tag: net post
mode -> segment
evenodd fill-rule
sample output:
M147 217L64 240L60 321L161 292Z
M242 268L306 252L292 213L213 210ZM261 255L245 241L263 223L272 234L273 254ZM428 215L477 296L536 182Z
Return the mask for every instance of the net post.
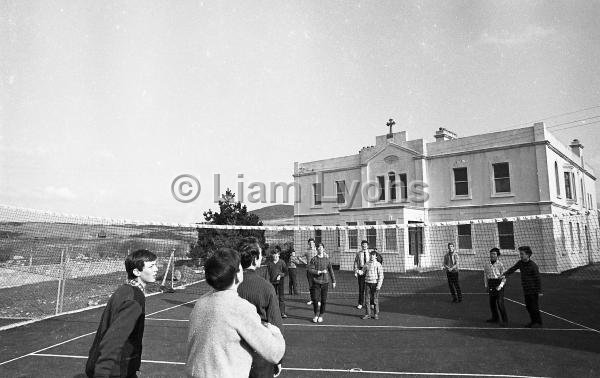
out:
M56 302L55 313L57 316L60 312L62 307L60 301L61 303L62 283L63 285L62 279L62 275L64 256L64 249L62 249L61 252L61 257L60 261L61 271L58 278L57 297Z

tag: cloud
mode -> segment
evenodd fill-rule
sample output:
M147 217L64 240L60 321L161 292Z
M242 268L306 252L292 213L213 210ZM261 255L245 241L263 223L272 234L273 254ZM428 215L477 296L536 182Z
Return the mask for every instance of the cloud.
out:
M534 25L530 25L518 32L512 32L504 30L501 33L491 34L487 32L483 33L481 39L481 43L486 44L509 46L521 45L531 43L555 34L555 29L547 29L543 27Z
M44 189L44 196L48 198L54 198L71 200L77 198L77 195L70 190L69 188L65 187L59 187L49 186L45 188Z

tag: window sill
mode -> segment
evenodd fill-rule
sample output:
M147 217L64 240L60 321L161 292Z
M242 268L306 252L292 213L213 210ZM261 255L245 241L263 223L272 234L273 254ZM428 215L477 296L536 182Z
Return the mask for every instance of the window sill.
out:
M516 250L505 249L501 249L500 252L500 256L507 256L505 255L512 256L519 256L519 254L518 250L514 249Z
M509 192L505 193L492 193L491 196L493 198L500 198L511 197L515 197L515 193L514 195L512 192Z
M461 255L476 255L476 252L474 250L470 249L458 249L458 254Z
M321 205L313 205L312 204L311 209L323 209L323 206Z
M472 196L470 195L453 195L450 200L453 201L468 200L472 200Z

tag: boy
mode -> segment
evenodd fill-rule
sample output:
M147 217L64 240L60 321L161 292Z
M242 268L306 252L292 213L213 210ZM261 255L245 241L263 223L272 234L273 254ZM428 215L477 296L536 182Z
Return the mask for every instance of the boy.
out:
M384 277L383 267L377 259L378 253L375 251L371 251L369 261L363 268L362 272L365 278L365 303L369 303L373 302L374 308L374 312L373 319L379 320L379 295ZM366 308L366 313L362 319L367 319L371 318L371 306L367 305Z
M484 266L484 283L489 295L489 304L492 317L485 322L491 323L498 323L500 319L498 315L499 310L502 321L499 325L506 326L508 320L504 304L504 292L503 288L507 279L502 277L504 270L504 265L497 259L500 255L500 250L495 247L490 250L490 260Z
M142 340L144 331L145 311L145 288L147 283L155 282L158 269L156 265L157 255L145 249L139 249L128 255L125 260L125 266L129 281L117 289L111 296L103 312L95 338L89 352L89 356L86 365L86 376L91 377L113 376L120 377L136 377L141 364Z
M272 324L282 329L282 320L278 305L278 300L274 287L264 278L257 274L256 269L260 266L262 259L262 249L255 238L248 238L243 241L238 248L240 255L240 262L243 269L243 280L239 285L237 289L239 296L254 305L259 316L262 322ZM281 363L274 365L255 353L253 353L253 359L251 368L249 378L269 378L278 375L281 370Z
M361 240L361 250L355 255L354 264L354 274L357 279L358 283L358 290L359 294L358 299L357 309L361 309L365 303L364 299L365 287L365 278L363 270L364 265L369 261L368 242L367 240Z
M297 265L300 264L300 260L296 253L292 250L289 257L288 272L289 279L288 280L289 292L288 290L289 295L298 295L299 293L298 287L296 269L297 271Z
M279 306L282 319L283 318L287 318L285 311L285 304L284 291L285 291L283 278L286 276L287 271L287 267L284 261L280 259L280 250L279 246L276 246L272 254L272 260L267 265L269 280L275 289L279 299Z
M459 264L458 255L455 251L455 244L451 242L447 244L448 252L444 257L443 265L443 269L446 270L447 277L448 283L452 297L453 298L452 303L462 302L462 294L461 289L459 283Z
M521 246L518 248L520 255L520 260L512 267L505 272L503 276L508 276L518 270L521 272L521 280L524 296L525 304L530 316L530 323L526 324L525 327L532 328L542 327L542 321L539 306L539 295L541 291L541 282L539 269L536 263L531 260L532 251L529 246Z

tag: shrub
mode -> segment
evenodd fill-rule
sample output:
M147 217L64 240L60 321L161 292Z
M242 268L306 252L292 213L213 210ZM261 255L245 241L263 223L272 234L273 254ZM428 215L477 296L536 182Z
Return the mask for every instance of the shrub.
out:
M0 262L5 262L11 259L12 259L14 252L13 248L11 247L2 247L0 250Z

